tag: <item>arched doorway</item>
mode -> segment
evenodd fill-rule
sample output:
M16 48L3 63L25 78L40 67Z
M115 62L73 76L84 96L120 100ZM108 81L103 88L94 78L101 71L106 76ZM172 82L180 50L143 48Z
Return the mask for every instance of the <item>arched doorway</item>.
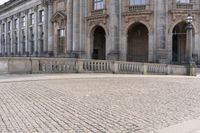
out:
M93 50L92 57L93 59L104 60L106 59L106 40L105 36L106 34L104 29L100 26L99 26L97 27L96 27L93 33Z
M186 22L181 22L179 23L175 26L173 30L173 34L172 41L173 41L172 46L172 59L173 63L183 63L186 59L186 26L187 26Z
M128 31L128 39L127 56L127 61L136 62L148 62L148 41L149 43L148 31L147 27L143 24L139 23L136 23L131 26Z

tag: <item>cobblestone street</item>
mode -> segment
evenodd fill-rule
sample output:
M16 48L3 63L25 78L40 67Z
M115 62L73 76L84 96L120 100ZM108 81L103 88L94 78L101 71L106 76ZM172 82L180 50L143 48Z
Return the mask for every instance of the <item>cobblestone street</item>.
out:
M0 76L0 133L31 133L35 132L44 133L90 133L88 132L98 133L102 132L107 133L148 133L186 121L199 118L200 116L200 78L164 76L142 76L120 75L70 75L59 75L20 75L18 78L16 75L10 76Z

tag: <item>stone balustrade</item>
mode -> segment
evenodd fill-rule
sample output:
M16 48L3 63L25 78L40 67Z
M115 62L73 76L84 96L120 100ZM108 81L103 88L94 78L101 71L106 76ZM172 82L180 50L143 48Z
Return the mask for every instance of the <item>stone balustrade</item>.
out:
M127 74L147 74L168 75L188 75L189 73L189 66L179 65L157 64L153 63L145 63L129 62L119 61L91 60L81 59L59 58L27 58L29 57L19 58L15 57L11 58L5 58L0 58L0 74L9 74L30 73L106 73Z

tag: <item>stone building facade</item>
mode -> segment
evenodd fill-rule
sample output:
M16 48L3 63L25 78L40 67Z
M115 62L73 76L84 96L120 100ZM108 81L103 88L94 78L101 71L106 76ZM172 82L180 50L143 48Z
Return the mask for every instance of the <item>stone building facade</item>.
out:
M200 0L10 0L10 1L0 6L0 52L1 56L18 56L61 57L78 58L108 60L118 60L138 62L182 63L186 61L187 50L186 41L186 24L185 19L189 13L193 16L193 58L198 64L200 61Z

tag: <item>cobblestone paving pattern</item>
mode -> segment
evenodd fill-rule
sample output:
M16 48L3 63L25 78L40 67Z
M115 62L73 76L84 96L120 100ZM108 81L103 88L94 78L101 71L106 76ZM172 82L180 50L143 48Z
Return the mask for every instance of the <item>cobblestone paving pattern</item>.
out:
M181 78L171 77L163 78L165 77L125 77L121 78L119 77L111 78L105 76L105 78L86 78L47 80L34 81L6 82L0 83L0 133L7 133L73 133L146 133L159 129L200 117L200 79L194 79L185 77Z

